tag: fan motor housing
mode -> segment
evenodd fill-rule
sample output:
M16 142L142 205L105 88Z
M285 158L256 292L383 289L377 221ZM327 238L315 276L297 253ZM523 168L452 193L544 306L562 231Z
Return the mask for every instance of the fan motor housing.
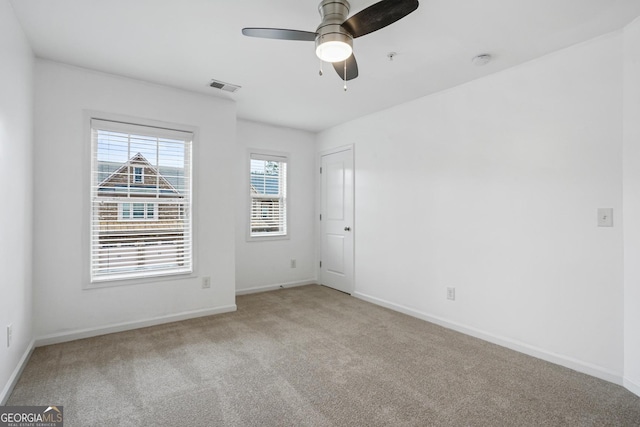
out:
M353 38L351 34L342 27L342 23L346 20L350 10L350 5L348 1L344 0L324 0L320 3L318 8L322 21L316 30L317 36L315 41L316 45L316 49L322 44L328 42L342 42L347 44L352 47L353 45Z

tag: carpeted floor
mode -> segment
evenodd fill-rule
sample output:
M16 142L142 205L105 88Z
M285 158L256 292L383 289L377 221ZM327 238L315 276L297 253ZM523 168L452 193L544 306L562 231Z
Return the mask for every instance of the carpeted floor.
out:
M606 426L640 426L640 399L622 387L370 304L325 287L309 286L237 297L238 312L70 342L36 349L7 405L64 405L65 427L80 426Z

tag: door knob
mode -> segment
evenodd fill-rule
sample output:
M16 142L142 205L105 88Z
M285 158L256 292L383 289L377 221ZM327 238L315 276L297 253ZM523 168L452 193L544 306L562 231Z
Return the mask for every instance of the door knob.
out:
M350 227L346 227L345 226L344 231L351 231L351 228Z

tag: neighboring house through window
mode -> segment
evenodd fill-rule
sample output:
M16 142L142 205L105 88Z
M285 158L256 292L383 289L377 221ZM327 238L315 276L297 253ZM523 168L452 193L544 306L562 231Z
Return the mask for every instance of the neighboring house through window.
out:
M254 152L250 152L250 215L249 238L276 237L287 237L287 166L288 160L286 155L277 155Z
M95 119L91 119L92 140L91 233L91 282L95 282L182 273L193 272L193 251L191 213L191 147L193 134L189 132Z

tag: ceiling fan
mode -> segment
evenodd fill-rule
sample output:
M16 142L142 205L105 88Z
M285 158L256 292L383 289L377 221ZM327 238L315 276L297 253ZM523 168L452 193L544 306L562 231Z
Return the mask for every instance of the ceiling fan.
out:
M322 0L318 7L319 12L322 20L315 32L288 29L268 28L243 28L242 33L246 36L274 39L302 41L315 41L316 47L316 54L323 62L331 62L338 75L346 81L358 77L358 67L353 52L353 39L357 38L381 29L401 19L417 9L419 5L418 0L382 0L370 6L347 19L350 7L348 0Z

